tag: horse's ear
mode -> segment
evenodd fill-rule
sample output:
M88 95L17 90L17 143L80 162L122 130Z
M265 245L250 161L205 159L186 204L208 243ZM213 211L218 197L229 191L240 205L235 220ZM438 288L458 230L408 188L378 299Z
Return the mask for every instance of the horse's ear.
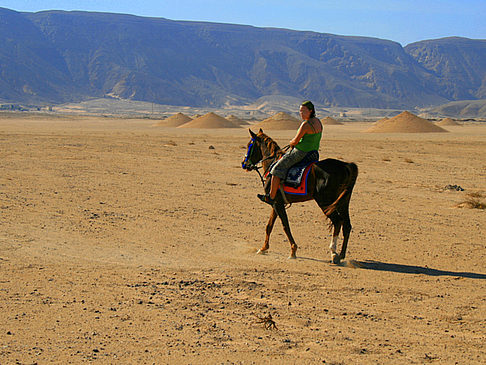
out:
M262 127L261 129L260 127L259 134L263 134L263 132Z
M252 138L256 138L256 134L254 132L253 133L251 129L249 129L250 134Z

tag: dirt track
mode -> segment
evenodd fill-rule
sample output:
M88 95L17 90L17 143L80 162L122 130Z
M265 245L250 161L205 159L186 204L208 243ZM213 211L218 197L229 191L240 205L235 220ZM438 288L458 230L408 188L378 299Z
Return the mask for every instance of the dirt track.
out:
M238 364L264 363L297 364L426 364L477 364L486 363L486 210L455 207L471 192L486 194L486 126L473 125L447 128L452 133L372 135L360 132L369 126L359 124L325 127L321 155L357 162L360 172L351 203L352 233L345 265L330 265L328 225L315 203L295 205L288 211L293 232L299 246L296 260L287 260L290 248L279 223L275 227L267 256L255 255L262 244L269 208L255 198L261 188L257 174L244 172L240 167L248 139L247 130L197 130L151 127L154 121L98 119L16 120L0 119L0 364L99 362L103 363ZM271 314L278 330L267 330L256 318ZM283 146L294 132L269 132ZM463 192L442 189L449 184L461 185Z

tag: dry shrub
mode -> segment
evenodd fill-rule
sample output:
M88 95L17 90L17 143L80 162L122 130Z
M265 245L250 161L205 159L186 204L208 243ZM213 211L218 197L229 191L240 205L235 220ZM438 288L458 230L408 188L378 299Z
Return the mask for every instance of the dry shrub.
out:
M473 192L466 194L466 200L459 204L460 207L465 207L473 209L486 209L486 202L482 200L483 196L480 192Z

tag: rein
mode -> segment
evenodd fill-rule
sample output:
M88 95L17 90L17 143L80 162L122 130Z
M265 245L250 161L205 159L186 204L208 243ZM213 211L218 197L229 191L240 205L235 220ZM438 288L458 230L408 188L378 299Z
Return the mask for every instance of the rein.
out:
M255 142L255 138L252 138L248 147L247 153L246 153L244 161L242 163L242 167L243 169L252 170L256 170L259 176L263 186L265 185L265 182L263 177L259 170L264 167L262 166L256 166L259 164L271 159L275 159L276 157L276 153L277 151L273 153L273 154L262 159L255 163L249 161ZM290 145L287 145L281 149L280 150L285 152L286 151L290 148Z

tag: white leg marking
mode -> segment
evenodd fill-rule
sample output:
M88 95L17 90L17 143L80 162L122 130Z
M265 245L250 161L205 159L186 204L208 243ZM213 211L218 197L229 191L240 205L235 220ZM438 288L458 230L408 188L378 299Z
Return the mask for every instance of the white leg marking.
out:
M332 253L336 253L337 252L337 248L338 236L333 236L332 239L332 241L329 247Z

